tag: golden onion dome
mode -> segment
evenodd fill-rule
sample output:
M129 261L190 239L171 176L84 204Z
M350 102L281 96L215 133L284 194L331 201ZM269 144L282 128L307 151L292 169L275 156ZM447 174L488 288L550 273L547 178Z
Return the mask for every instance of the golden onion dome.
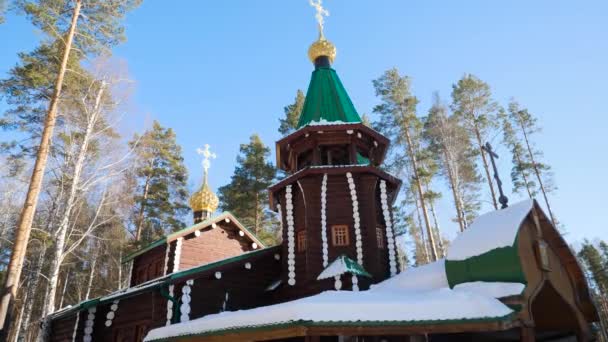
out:
M329 58L330 63L333 63L336 56L336 49L335 45L325 38L321 33L319 39L312 44L309 48L308 53L309 58L313 64L318 57L325 56Z
M197 192L193 193L190 199L190 206L193 212L206 211L212 213L216 211L219 204L219 200L217 196L210 188L205 178L202 186Z

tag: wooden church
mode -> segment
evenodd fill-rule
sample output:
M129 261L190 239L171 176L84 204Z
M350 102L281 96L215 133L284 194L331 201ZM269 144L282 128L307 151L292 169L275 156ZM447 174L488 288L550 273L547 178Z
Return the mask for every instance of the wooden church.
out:
M125 259L131 266L131 282L128 288L52 313L52 342L74 341L336 341L587 341L591 339L591 324L598 319L582 269L566 243L535 201L529 200L481 216L452 242L445 258L424 266L399 271L391 209L402 182L380 168L390 140L363 124L336 72L331 66L337 49L322 35L308 50L314 68L297 130L276 143L276 164L289 175L270 188L270 206L280 216L283 243L276 246L265 246L230 213L215 214L218 202L204 178L202 188L191 199L195 225L162 238Z

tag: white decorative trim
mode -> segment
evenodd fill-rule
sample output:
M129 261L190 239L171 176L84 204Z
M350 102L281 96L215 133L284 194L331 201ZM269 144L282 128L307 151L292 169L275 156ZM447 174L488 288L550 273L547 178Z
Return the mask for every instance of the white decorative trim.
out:
M211 224L211 226L213 229L217 228L217 224L215 222Z
M173 306L174 304L172 300L168 300L167 303L167 313L166 318L167 318L166 322L166 326L172 325L171 324L171 320L173 316ZM169 296L172 297L174 296L174 285L170 285L169 288Z
M250 262L246 262L248 263L245 263L244 268L245 266L245 269L249 270L253 267L252 266Z
M117 311L118 307L119 300L114 300L110 308L110 310L106 315L106 320L105 325L106 327L110 327L112 324L113 319L114 319L116 314L114 313Z
M351 278L352 286L352 290L356 292L359 291L358 280L357 275L353 274Z
M179 271L179 267L181 258L181 252L183 240L183 237L181 237L176 240L176 245L174 255L173 267L173 271L174 273L178 271Z
M239 236L243 237L245 234L241 229L239 232Z
M256 244L255 242L251 244L252 248L253 249L257 249L258 247L257 242Z
M288 284L293 287L296 283L295 275L295 242L294 223L293 212L292 189L292 185L288 185L286 188L286 216L287 226L288 248Z
M222 273L220 271L216 271L214 275L217 280L218 278L218 280L222 278Z
M168 274L168 270L170 251L170 244L166 244L165 259L163 275L167 275Z
M195 236L198 237L201 235L201 231L200 230L196 230L194 233Z
M390 273L391 277L397 274L398 267L395 248L395 242L393 229L389 206L388 205L388 198L386 188L386 181L381 179L380 183L380 187L381 195L380 193L381 203L382 209L386 226L386 233L388 250L389 264Z
M94 325L94 321L95 317L96 307L92 307L88 309L88 313L87 320L85 323L83 342L91 342L92 340L92 334Z
M327 181L328 175L324 173L321 188L321 234L323 259L323 267L327 267L328 263L328 248L326 212L327 208L327 202L326 198L327 188Z
M274 255L275 260L277 260L277 261L281 259L281 255L277 253Z
M340 275L335 275L337 276L334 276L335 281L334 283L335 289L339 291L341 289L342 285L341 278L340 280Z
M182 291L180 311L181 312L180 319L181 322L186 322L190 320L189 315L191 311L190 305L191 299L191 287L194 283L194 279L190 279L185 283L187 284L182 287Z
M359 204L357 198L355 183L351 173L347 172L346 174L350 191L352 203L353 211L354 229L356 241L355 243L356 247L357 257L357 261L359 265L363 266L363 259L362 238L361 234L360 225Z

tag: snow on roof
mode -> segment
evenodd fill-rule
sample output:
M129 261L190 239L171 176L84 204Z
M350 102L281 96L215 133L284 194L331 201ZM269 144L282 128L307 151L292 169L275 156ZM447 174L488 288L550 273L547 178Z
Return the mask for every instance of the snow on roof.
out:
M447 288L442 288L416 292L370 291L355 292L349 291L328 291L312 296L288 302L246 310L214 314L190 321L150 330L144 341L151 341L179 336L209 333L242 328L249 328L282 324L293 324L311 322L322 323L341 322L355 322L359 324L385 322L408 322L446 320L476 320L499 319L511 314L512 310L494 298L483 296L467 291L454 291Z
M348 272L357 275L365 276L371 278L371 276L363 267L353 260L349 258L344 255L341 255L337 258L326 267L317 278L317 280L325 279L340 275Z
M445 260L443 259L437 260L439 261L416 267L411 267L389 279L375 285L372 285L372 291L415 291L444 288L449 287L445 270Z
M486 282L479 281L473 282L459 284L454 287L454 290L459 291L466 291L479 294L490 297L496 298L500 298L517 295L521 294L525 288L525 285L521 283L499 282Z
M533 200L526 200L515 204L505 209L490 212L476 218L472 224L452 242L448 250L447 255L447 260L464 260L474 256L477 256L497 248L508 247L513 245L521 224L533 207Z

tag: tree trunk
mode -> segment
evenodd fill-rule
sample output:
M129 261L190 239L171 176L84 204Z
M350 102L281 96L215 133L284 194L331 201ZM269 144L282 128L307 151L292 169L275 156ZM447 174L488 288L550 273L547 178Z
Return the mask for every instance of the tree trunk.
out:
M254 234L256 235L258 234L259 216L259 193L256 192L255 197L255 215Z
M88 300L90 296L91 291L94 278L95 270L98 257L98 256L97 252L94 252L94 255L92 261L91 259L90 269L85 296L84 300Z
M525 184L526 190L528 194L530 199L533 199L533 197L525 171L522 168L521 173L521 174ZM523 162L521 156L517 151L518 150L514 149L514 155L519 165L523 165Z
M427 209L424 197L424 192L419 175L418 169L418 165L411 138L409 131L409 127L405 126L403 132L405 136L407 144L408 153L410 157L412 165L413 171L413 177L418 194L419 199L423 217L427 232L427 234L430 246L431 257L431 261L437 261L437 253L435 240L433 234Z
M135 238L135 241L140 241L142 233L143 227L145 204L148 197L149 191L149 184L151 180L151 176L148 175L146 179L142 200L139 213L138 215L138 219Z
M69 194L66 200L66 207L64 212L58 229L55 235L55 244L51 260L51 266L49 272L49 291L43 312L43 317L53 312L55 308L55 303L56 291L60 269L64 256L68 228L72 214L72 210L76 204L81 176L88 150L88 146L99 114L99 109L105 88L105 83L103 83L97 93L93 112L88 119L87 126L76 158Z
M445 255L445 248L441 234L441 230L440 229L438 220L434 206L434 201L430 201L429 204L431 215L433 219L433 224L435 228L434 232L437 243L437 246L439 250L439 254L438 257L444 257Z
M494 188L493 181L490 172L489 167L485 153L483 149L483 142L479 131L476 125L474 129L476 138L481 155L483 165L491 194L493 206L494 206L495 210L498 210L498 204L496 198L496 194Z
M44 244L41 250L37 261L30 275L26 292L26 298L34 298L35 294L36 293L41 275L42 267L43 269L47 249ZM29 328L30 322L31 317L34 305L34 300L27 301L27 299L24 303L23 312L23 316L17 341L20 342L25 342Z
M81 0L75 0L75 4L63 54L61 63L55 84L54 92L49 104L49 108L47 113L39 147L26 198L16 232L10 262L7 271L7 275L2 294L2 300L0 304L0 338L8 336L6 331L10 324L6 318L12 308L13 302L16 296L24 259L39 195L46 166L47 159L57 115L58 105L68 61L81 7Z
M454 171L451 164L452 160L451 160L447 151L447 147L443 145L444 155L444 161L448 175L449 180L454 202L455 207L457 214L457 218L460 230L460 233L464 231L466 227L464 217L464 212L462 208L458 188L459 190L459 184L458 184L454 174Z
M68 271L64 279L64 284L62 291L58 308L60 309L63 308L64 298L65 300L65 295L71 272L71 271L72 270Z
M546 204L549 215L554 226L556 226L556 220L553 214L543 182L541 173L536 163L532 149L530 145L528 137L523 121L518 117L518 122L522 130L524 138L530 159L541 190Z
M417 260L418 266L429 262L429 254L428 245L425 240L424 228L422 224L422 220L420 210L420 205L415 192L413 194L415 198L416 212L417 222L419 230L420 237L419 241L416 242L420 244L420 248L424 259L421 264L420 262L422 260Z

